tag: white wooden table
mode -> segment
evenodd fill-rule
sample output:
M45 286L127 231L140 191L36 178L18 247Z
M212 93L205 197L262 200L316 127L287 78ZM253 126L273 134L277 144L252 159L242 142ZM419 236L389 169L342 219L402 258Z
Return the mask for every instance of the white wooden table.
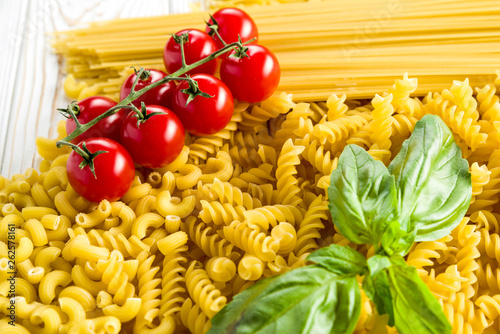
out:
M65 95L62 89L64 75L61 61L54 55L50 46L50 32L79 28L92 21L105 20L122 17L141 17L189 11L189 4L197 1L175 0L60 0L0 0L0 87L0 174L7 177L17 173L23 173L29 167L36 167L41 159L36 153L35 138L41 136L53 138L56 134L55 126L63 117L58 114L57 108L66 107L70 101Z

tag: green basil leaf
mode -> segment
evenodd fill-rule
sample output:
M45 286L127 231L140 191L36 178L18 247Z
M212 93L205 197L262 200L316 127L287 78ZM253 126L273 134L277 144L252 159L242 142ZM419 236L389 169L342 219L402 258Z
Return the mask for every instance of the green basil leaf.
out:
M443 311L439 303L419 276L415 268L407 265L401 257L391 257L392 266L387 269L393 303L395 326L400 333L405 334L440 334L451 333L452 328Z
M392 221L397 214L397 199L395 183L394 179L382 162L376 161L361 147L354 145L348 145L340 156L337 169L332 172L330 186L328 190L329 198L329 207L333 221L345 237L356 244L378 244L388 223Z
M347 246L342 246L335 244L331 245L315 251L308 256L306 260L314 262L338 275L361 275L365 270L367 265L365 257L357 251Z
M262 280L235 296L233 300L212 318L212 327L208 333L268 334L313 333L321 334L326 333L352 333L356 325L360 312L360 290L355 276L339 276L320 266L313 265L292 270L284 274Z
M453 228L457 226L463 217L470 203L472 194L471 179L467 161L461 158L461 150L455 142L453 135L444 122L437 115L427 115L418 121L410 138L404 142L400 151L389 166L389 170L395 178L398 191L399 221L404 231L410 232L414 229L418 230L414 241L423 241L436 240L449 234Z
M414 229L411 233L406 232L401 229L401 225L397 221L393 221L387 226L386 230L382 236L381 245L386 254L390 256L395 254L399 255L404 256L409 252L414 242L416 232Z
M377 308L378 314L389 314L389 320L388 324L393 327L394 323L394 315L389 281L387 273L385 269L392 265L388 257L381 255L376 255L368 259L367 263L369 268L369 275L365 275L363 279L363 288L367 296L373 301Z

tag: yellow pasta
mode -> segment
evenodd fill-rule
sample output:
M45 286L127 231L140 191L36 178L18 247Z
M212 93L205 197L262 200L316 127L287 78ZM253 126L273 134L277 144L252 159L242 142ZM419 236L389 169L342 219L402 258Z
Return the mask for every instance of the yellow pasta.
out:
M500 110L494 73L500 63L494 56L499 41L489 23L498 19L498 12L477 14L474 8L496 8L491 0L482 0L479 4L440 2L440 11L427 3L403 1L405 9L392 13L390 25L378 27L379 33L357 36L361 24L367 22L364 12L385 4L378 0L328 5L322 2L246 7L261 29L260 41L275 51L282 65L282 79L277 94L259 104L237 103L230 123L218 134L207 137L188 136L181 154L171 165L153 171L137 170L133 185L121 201L94 203L84 200L68 183L65 166L69 150L54 148L55 139L38 139L36 143L43 160L38 169L0 180L0 305L3 311L8 300L8 231L15 230L17 304L19 308L16 329L20 332L58 331L72 333L104 332L145 333L207 332L211 319L234 295L262 279L305 265L307 254L332 242L353 247L371 257L375 249L349 243L329 222L327 192L330 174L337 166L339 156L345 146L354 142L387 165L410 135L417 120L429 113L439 115L450 127L469 164L473 182L473 200L466 217L450 235L435 242L416 243L407 258L441 304L456 333L497 332L500 318L499 238ZM137 32L126 44L142 40L147 33L149 40L127 48L128 55L142 63L161 68L161 51L165 42L164 32L199 21L199 13L160 18L117 20L57 35L54 42L57 52L67 57L65 91L75 98L101 93L116 98L123 79L130 74L129 62L115 52L125 44L119 32L133 27ZM361 316L354 333L387 333L387 317L380 316L363 293ZM465 19L458 23L445 18L447 9ZM64 121L58 125L58 138L65 137ZM422 27L442 35L439 40ZM489 38L478 38L478 32L488 33ZM271 13L279 8L280 16Z
M56 296L56 287L61 286L65 287L70 283L72 279L70 274L64 271L56 270L49 273L44 277L40 283L39 290L40 300L45 304L50 304Z
M162 216L173 215L179 216L181 219L187 216L194 210L195 204L195 196L188 196L181 199L177 197L172 197L168 191L164 191L158 195L156 205L158 211Z
M250 254L245 254L238 264L238 273L240 277L244 280L249 281L255 281L259 279L262 275L264 270L264 262L258 258Z
M213 257L207 261L206 266L205 264L205 269L207 273L211 279L217 282L227 282L231 280L234 276L236 272L236 266L233 261L228 258L222 257Z
M29 232L30 235L33 242L34 246L40 246L44 245L48 243L48 238L44 227L39 220L35 219L30 219L24 223L23 226L24 229Z
M163 225L165 221L165 218L156 213L146 213L137 217L132 226L132 235L136 236L140 239L146 238L147 229L152 227L156 229Z
M182 231L178 231L173 233L166 237L158 241L158 248L164 255L168 255L169 254L176 249L180 248L183 245L187 243L188 239L188 237L186 233Z
M120 306L115 304L107 306L103 308L103 313L108 316L112 316L117 318L121 322L126 322L134 318L138 313L140 309L141 303L141 298L127 298L124 305Z
M87 228L96 226L104 222L105 219L110 215L111 211L111 204L106 200L102 200L99 204L95 210L88 214L82 213L77 214L75 218L76 224L82 227Z

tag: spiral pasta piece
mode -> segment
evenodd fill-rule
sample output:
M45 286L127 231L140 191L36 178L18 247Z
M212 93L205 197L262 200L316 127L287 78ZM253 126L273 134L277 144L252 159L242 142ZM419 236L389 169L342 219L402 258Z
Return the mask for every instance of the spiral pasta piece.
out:
M234 246L225 239L220 237L219 234L212 233L212 227L208 226L204 223L199 221L194 217L189 217L184 224L181 224L181 229L188 234L189 238L208 256L213 257L217 256L220 257L228 257L231 253Z
M439 95L429 101L425 106L425 111L440 116L450 128L461 137L474 152L480 145L484 145L488 137L487 133L482 133L479 124L476 123L472 117L467 117L464 111L459 110L456 105L450 106L449 107L450 101L443 98L443 97Z
M276 257L277 253L279 250L279 243L269 236L266 236L266 234L253 229L244 222L234 221L230 225L223 228L223 233L225 238L234 245L247 252L254 255L263 261L273 261Z
M172 316L179 313L181 309L181 305L184 300L185 286L185 273L186 269L182 266L188 260L181 254L189 249L185 245L175 249L166 255L163 261L162 280L162 288L160 310L160 315L166 317Z
M201 310L199 306L193 303L193 301L188 297L184 302L181 309L180 313L182 322L193 334L202 334L206 333L210 329L211 325L210 321L205 313Z
M208 275L213 281L220 282L228 282L233 278L236 273L236 266L234 262L230 259L226 257L211 257L205 265L205 269Z
M194 260L188 268L185 274L186 280L186 286L190 296L209 318L212 318L226 303L226 298L221 293L212 283L205 270L194 268L197 264Z
M208 202L204 200L200 201L202 209L199 214L199 216L203 222L208 223L212 222L217 225L228 225L232 222L236 220L242 220L245 209L241 206L234 206L228 203L221 204L220 202L216 201Z
M280 203L296 206L302 201L298 195L300 192L300 188L298 188L298 182L294 175L297 173L296 165L300 164L300 160L299 156L305 148L302 146L295 146L290 138L285 143L278 159L276 173L276 177L277 181L276 186L278 194L277 201Z
M321 195L318 195L310 204L304 216L304 218L300 223L297 233L297 242L295 248L295 254L298 256L309 253L319 247L316 240L321 237L319 231L325 228L322 220L327 220L328 205Z

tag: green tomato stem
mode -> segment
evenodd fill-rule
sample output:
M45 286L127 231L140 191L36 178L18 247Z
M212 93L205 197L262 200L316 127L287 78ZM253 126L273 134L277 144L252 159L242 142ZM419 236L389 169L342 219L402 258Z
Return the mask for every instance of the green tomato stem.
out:
M101 120L116 113L120 108L130 108L130 103L148 91L171 80L193 80L188 77L181 77L182 75L195 68L220 56L221 55L230 51L235 47L242 47L244 43L239 42L235 42L225 46L219 50L196 62L182 67L177 71L147 86L140 90L136 91L134 90L141 76L145 69L141 68L137 73L130 93L126 98L121 101L114 107L110 109L88 122L79 126L70 134L64 138L55 143L59 149L65 143L69 142L86 131Z

